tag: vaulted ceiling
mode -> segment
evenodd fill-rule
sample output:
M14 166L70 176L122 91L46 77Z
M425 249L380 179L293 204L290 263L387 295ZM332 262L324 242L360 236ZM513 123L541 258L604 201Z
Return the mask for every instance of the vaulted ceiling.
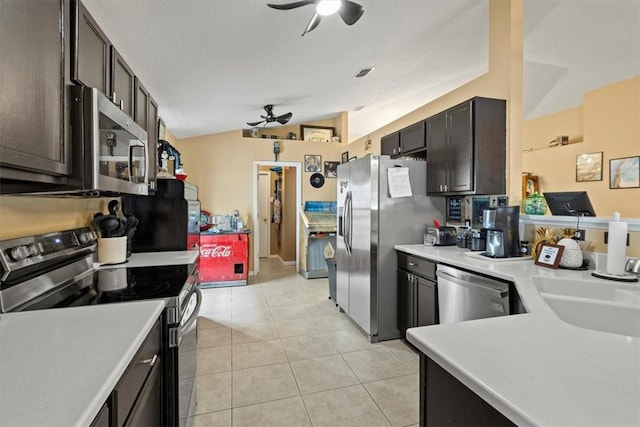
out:
M349 113L349 139L353 140L373 131L486 72L488 64L488 0L355 0L365 8L365 13L354 26L346 26L337 15L325 17L316 29L300 37L314 11L311 5L288 11L279 11L266 7L267 2L283 3L287 0L82 0L118 49L159 103L161 116L176 137L180 138L247 128L246 121L258 121L264 104L274 104L274 114L294 113L289 125L334 117L343 110ZM524 0L525 119L579 105L584 91L640 74L640 0ZM364 80L352 78L361 68L376 67Z

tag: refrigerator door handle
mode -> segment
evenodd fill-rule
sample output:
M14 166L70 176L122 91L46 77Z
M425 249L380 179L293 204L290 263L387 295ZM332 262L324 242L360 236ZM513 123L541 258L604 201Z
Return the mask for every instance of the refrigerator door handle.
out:
M348 254L351 255L352 253L352 195L351 191L348 191L346 197L345 220L346 218L345 231L345 242Z

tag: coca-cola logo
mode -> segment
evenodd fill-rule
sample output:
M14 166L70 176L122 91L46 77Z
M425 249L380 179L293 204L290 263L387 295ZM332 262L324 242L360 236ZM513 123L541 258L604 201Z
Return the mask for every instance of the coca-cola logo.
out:
M200 252L201 256L205 257L222 258L231 257L231 246L229 245L225 246L221 245L217 245L213 247L201 247Z

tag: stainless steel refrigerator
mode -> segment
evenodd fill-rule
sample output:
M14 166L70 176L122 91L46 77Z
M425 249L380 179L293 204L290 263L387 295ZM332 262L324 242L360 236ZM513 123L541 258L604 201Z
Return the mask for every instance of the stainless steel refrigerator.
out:
M400 333L397 326L397 260L393 245L422 243L426 228L435 219L445 222L445 197L426 197L426 161L407 159L392 159L388 156L369 155L363 158L339 165L337 171L337 225L338 233L336 253L337 270L336 277L336 303L369 337L370 342L400 338ZM391 198L387 170L396 167L407 168L412 196Z

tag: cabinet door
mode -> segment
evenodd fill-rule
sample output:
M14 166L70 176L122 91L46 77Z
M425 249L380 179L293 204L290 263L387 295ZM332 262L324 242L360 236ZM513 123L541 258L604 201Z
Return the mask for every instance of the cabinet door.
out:
M68 0L52 1L0 1L0 93L2 97L0 104L0 165L2 169L0 177L52 183L63 183L64 177L70 173L68 110L69 102L66 85L69 74L69 61L64 60L68 45L70 5ZM67 26L61 28L61 22Z
M421 121L405 128L400 131L400 153L404 154L416 151L425 148L426 144L425 135L425 122Z
M444 192L447 181L447 126L446 113L443 112L427 119L425 123L426 127L427 157L427 194L435 194Z
M447 111L448 123L448 133L449 137L448 146L448 192L470 191L474 189L473 177L474 155L474 147L472 119L473 109L473 103L470 101L453 108Z
M417 318L417 322L416 326L425 326L432 325L437 323L437 307L436 284L432 282L419 277L417 277L417 304L416 302L417 310L416 316Z
M400 142L400 132L395 132L385 136L381 138L381 154L384 155L394 156L399 154Z
M113 46L112 45L111 54L111 86L112 94L115 93L115 97L114 102L119 105L122 101L122 110L130 116L133 117L134 113L134 100L135 96L134 85L135 76L132 70Z
M149 166L149 191L155 191L156 187L156 178L158 162L157 155L158 127L158 103L149 95L149 106L148 129Z
M148 92L137 77L135 77L135 97L134 106L135 104L133 120L140 125L144 129L149 133L149 128L148 124L149 120L149 99L150 97Z
M86 86L96 88L106 95L109 95L110 73L110 68L109 64L111 43L107 37L84 6L79 0L74 3L74 15L72 78L75 82L82 84Z
M161 403L162 401L160 368L162 364L159 359L152 369L142 388L134 406L124 424L125 427L148 426L158 426L162 425L161 420Z
M415 286L412 275L402 270L397 270L398 308L398 328L403 336L405 335L407 329L416 326L415 315Z

